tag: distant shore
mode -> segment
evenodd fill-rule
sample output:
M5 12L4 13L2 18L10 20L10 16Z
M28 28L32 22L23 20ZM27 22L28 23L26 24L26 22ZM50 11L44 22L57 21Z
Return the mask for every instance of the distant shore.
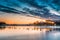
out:
M1 26L60 26L60 25L41 25L29 24L4 24L0 25Z

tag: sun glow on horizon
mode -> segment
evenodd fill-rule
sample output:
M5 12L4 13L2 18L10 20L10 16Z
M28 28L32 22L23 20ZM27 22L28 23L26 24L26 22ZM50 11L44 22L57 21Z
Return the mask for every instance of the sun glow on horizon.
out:
M10 14L6 13L5 14L1 14L0 17L0 22L4 22L8 24L30 24L35 22L36 21L40 21L40 19L32 17L29 17L28 15L28 17L25 15L14 14Z

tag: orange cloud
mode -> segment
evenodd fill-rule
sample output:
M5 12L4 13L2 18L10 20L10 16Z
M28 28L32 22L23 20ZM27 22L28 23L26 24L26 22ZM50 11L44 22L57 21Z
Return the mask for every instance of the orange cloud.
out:
M32 23L38 20L39 21L41 19L30 17L29 17L22 15L16 14L12 14L4 13L6 14L1 14L0 17L0 22L6 22L8 24L27 24Z

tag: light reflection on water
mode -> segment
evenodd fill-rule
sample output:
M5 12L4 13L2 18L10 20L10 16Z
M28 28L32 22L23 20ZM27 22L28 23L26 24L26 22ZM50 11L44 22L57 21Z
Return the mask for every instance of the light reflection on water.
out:
M26 26L14 26L16 27L12 26L8 26L4 29L0 29L0 40L60 40L60 32L59 31L55 31L47 32L41 31L38 29L39 30L35 29L34 28L33 30L34 26L28 26L30 27ZM37 28L37 27L36 26L36 28ZM38 26L38 28L39 28L39 27ZM31 29L28 29L29 28Z

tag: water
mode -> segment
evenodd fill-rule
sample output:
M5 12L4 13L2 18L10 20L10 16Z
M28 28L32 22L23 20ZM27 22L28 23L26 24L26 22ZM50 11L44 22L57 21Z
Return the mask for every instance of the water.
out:
M0 29L0 40L60 40L60 32L59 31L55 31L47 32L43 30L40 30L39 28L41 27L35 26L6 26L6 28L4 28ZM34 30L34 28L35 28L35 29ZM38 28L38 29L37 29L37 28Z

